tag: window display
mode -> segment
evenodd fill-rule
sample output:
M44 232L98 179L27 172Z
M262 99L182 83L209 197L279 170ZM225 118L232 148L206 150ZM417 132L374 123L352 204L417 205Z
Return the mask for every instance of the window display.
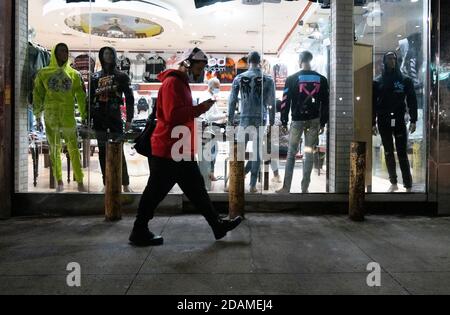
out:
M193 106L211 98L216 101L211 109L198 118L193 144L201 174L210 193L226 194L229 176L230 140L226 138L227 125L262 127L260 140L244 139L246 161L254 151L257 158L245 165L249 173L245 180L248 193L275 194L326 193L330 186L329 152L331 143L328 119L331 37L332 23L329 9L308 1L265 1L252 5L239 1L220 1L196 8L188 1L164 0L156 10L148 10L148 3L133 1L110 2L106 0L67 3L62 0L29 2L28 17L30 35L27 56L27 70L22 73L27 86L19 92L28 97L26 138L30 138L26 165L20 163L20 182L26 183L24 192L51 192L56 188L53 177L59 182L63 181L65 192L78 192L77 180L83 172L85 189L91 193L102 193L105 169L105 145L109 138L123 141L123 191L140 193L144 190L150 172L148 160L134 149L134 139L142 132L157 101L162 82L157 77L169 69L178 69L180 57L187 48L197 47L205 52L207 63L203 73L189 82ZM425 192L427 132L426 127L427 83L424 71L427 60L425 23L427 0L390 2L368 1L369 6L355 6L355 40L374 47L374 80L380 77L384 68L383 55L391 50L397 57L397 65L403 77L411 80L407 95L416 94L417 107L412 96L405 98L405 126L409 129L405 138L401 117L395 126L403 128L401 136L393 132L391 142L382 126L377 130L386 136L373 136L373 192ZM51 148L64 133L54 133L46 127L47 121L37 119L31 110L35 74L50 63L50 50L57 42L66 42L70 48L68 64L80 73L87 96L85 125L82 100L73 101L73 114L76 124L70 151L79 151L80 161L67 150L69 141L61 140L61 149L55 148L65 159L55 158ZM298 63L301 52L309 52L314 57L307 63ZM259 63L250 60L248 54L253 51L260 55ZM272 139L269 126L278 126L276 139ZM105 69L104 46L111 58ZM170 192L178 195L182 191L176 184ZM291 99L288 106L285 99L288 94ZM24 153L16 159L26 159ZM400 172L405 176L395 179Z
M68 45L61 43L56 45L52 52L49 66L39 70L36 77L33 92L34 115L40 120L42 113L44 116L46 136L49 147L52 171L57 184L56 192L64 192L64 184L62 174L62 169L61 154L63 147L61 140L64 139L66 148L73 166L75 180L78 184L78 192L87 192L83 182L84 174L82 170L80 153L78 148L77 129L75 117L75 99L78 105L77 107L81 116L82 121L86 121L87 117L86 104L86 94L81 75L68 64L69 50Z
M130 85L130 78L123 72L117 70L117 54L114 48L110 47L103 47L99 53L99 59L103 68L94 74L91 79L90 86L90 98L93 126L96 136L99 153L99 158L101 169L103 176L103 182L105 185L106 155L106 144L108 140L112 139L116 140L123 137L124 131L127 132L131 130L132 121L134 117L134 97ZM124 192L131 192L126 158L124 154L122 157L122 183ZM124 96L126 105L125 112L125 125L122 115L122 105L124 102Z
M426 169L427 145L426 115L428 103L426 91L428 87L426 72L427 56L427 30L428 0L399 2L371 1L364 7L355 7L356 38L358 42L374 46L374 107L373 116L377 118L378 130L374 129L373 152L373 179L372 188L373 192L425 192ZM397 173L403 174L401 183L403 187L398 187Z

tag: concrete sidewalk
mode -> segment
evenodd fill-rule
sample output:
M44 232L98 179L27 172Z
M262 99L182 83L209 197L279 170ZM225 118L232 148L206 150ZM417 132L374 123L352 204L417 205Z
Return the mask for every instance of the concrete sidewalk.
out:
M212 233L204 220L198 216L157 217L152 223L152 230L165 236L165 245L157 248L134 248L127 244L133 217L128 217L117 223L105 223L101 217L42 219L15 219L0 222L0 294L231 294L450 294L450 218L384 217L372 216L363 224L353 223L340 216L307 217L290 214L250 214L245 222L223 241L215 242ZM81 288L71 288L66 285L67 266L71 261L81 264ZM366 279L369 273L366 268L370 262L378 262L382 267L381 287L371 288L367 286Z

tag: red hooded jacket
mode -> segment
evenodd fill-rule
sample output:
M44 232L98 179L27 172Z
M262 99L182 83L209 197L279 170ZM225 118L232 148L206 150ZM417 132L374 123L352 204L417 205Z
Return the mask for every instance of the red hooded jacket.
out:
M162 158L173 159L172 154L172 146L182 138L172 138L172 129L178 126L185 126L189 128L191 136L190 143L190 152L184 152L181 148L180 153L184 155L189 155L192 160L194 160L196 150L194 145L196 136L195 129L195 119L208 110L209 106L193 106L193 102L191 90L189 84L188 76L183 72L176 70L168 70L158 74L158 80L163 82L158 94L157 105L157 125L152 135L151 143L152 145L152 155Z

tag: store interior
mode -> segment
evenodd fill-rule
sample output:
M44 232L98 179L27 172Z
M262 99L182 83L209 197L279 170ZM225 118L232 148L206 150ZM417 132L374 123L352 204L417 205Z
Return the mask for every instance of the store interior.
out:
M101 69L98 53L103 46L111 46L117 50L119 61L117 66L130 77L135 103L132 131L124 145L124 151L130 177L131 192L142 193L149 175L147 158L140 155L133 148L133 139L142 129L155 103L160 85L155 76L162 71L176 67L175 60L187 48L199 47L207 53L210 59L203 81L191 84L194 101L202 99L208 89L207 80L215 75L222 82L217 104L219 111L226 113L233 78L248 68L245 58L250 50L262 53L264 72L275 79L277 100L282 98L286 77L299 71L298 54L306 49L313 53L313 69L329 78L329 61L331 28L330 9L322 8L320 4L305 0L249 5L240 0L222 2L196 9L194 1L162 0L112 2L108 0L68 3L64 0L29 0L29 46L48 53L57 43L65 42L69 47L72 66L80 72L87 86L91 74ZM416 35L421 40L425 35L425 1L405 1L391 2L369 2L362 6L355 7L355 37L358 42L374 46L374 76L379 75L379 59L387 51L401 49L403 39ZM28 125L30 144L28 171L28 192L48 193L53 191L45 129L33 115L31 103L26 105L30 108ZM426 160L426 81L419 71L425 71L426 54L422 54L418 71L417 94L420 99L418 132L410 137L409 150L414 181L414 192L425 192ZM83 137L80 131L79 142L86 185L89 193L102 193L104 189L95 137ZM289 135L280 135L280 158L262 170L258 187L258 194L275 193L282 185ZM229 171L229 144L220 142L213 178L208 170L203 176L210 193L226 194ZM309 193L327 193L327 131L319 139ZM383 158L381 140L374 136L372 192L386 192L390 185ZM291 193L300 194L305 148L299 148ZM62 165L66 193L78 192L69 160L64 153ZM417 49L422 53L426 44L424 39ZM381 20L380 24L368 22L368 17ZM250 176L246 177L246 188L248 192ZM279 168L279 177L274 176L273 170ZM182 193L176 186L171 193ZM264 176L265 170L270 176Z

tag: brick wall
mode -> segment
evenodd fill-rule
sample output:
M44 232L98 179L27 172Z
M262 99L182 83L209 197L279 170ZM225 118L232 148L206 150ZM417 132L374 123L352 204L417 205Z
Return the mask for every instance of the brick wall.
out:
M353 0L332 0L331 10L332 22L332 38L331 61L330 90L330 150L329 154L330 164L330 192L339 193L347 193L349 186L350 146L353 136L353 46L354 42L353 19Z
M26 60L26 56L28 41L28 0L16 0L16 19L15 32L16 36L15 41L16 48L15 57L16 68L15 69L15 105L14 138L15 144L14 148L15 166L15 186L14 188L16 192L26 192L28 189L28 137L27 124L28 120L27 115L26 80L28 73L24 67Z

